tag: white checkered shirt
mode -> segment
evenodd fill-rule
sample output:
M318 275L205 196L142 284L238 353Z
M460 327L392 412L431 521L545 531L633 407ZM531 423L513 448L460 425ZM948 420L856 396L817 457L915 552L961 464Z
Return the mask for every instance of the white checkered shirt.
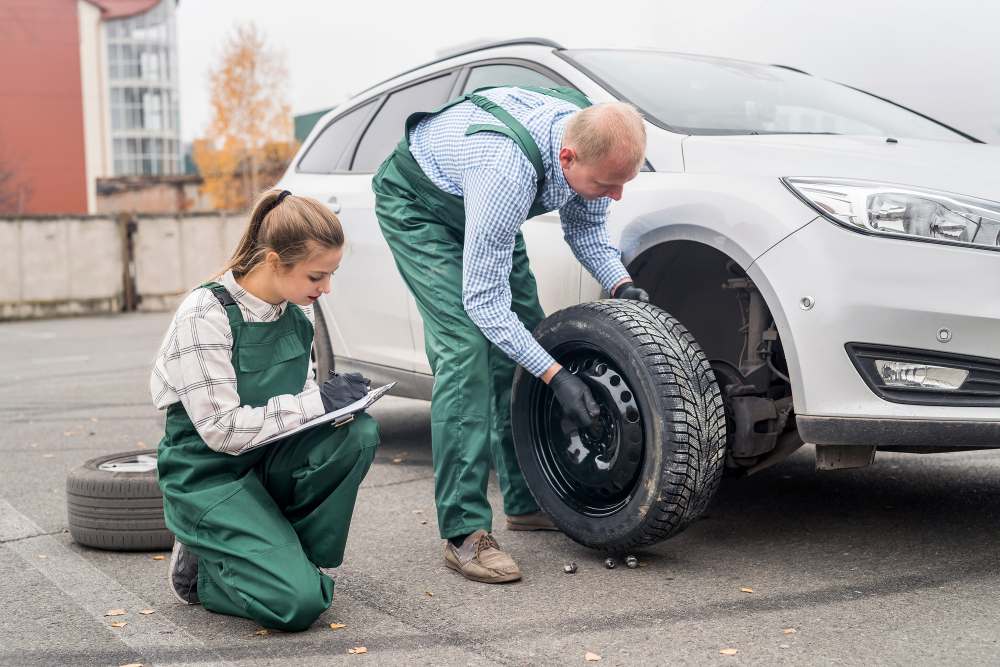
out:
M470 318L490 340L533 375L541 375L555 360L537 343L511 309L511 292L509 282L515 238L536 196L536 174L529 160L510 138L492 131L464 135L471 123L500 124L494 116L467 101L420 122L410 134L410 151L429 179L445 192L464 197L466 218L463 266L463 305ZM482 92L522 123L539 146L546 177L540 199L549 211L558 209L565 239L580 263L608 290L629 276L620 259L620 251L610 243L605 225L610 198L587 201L575 193L565 180L558 157L568 116L579 109L573 104L542 94L515 88L500 88Z
M151 394L156 408L163 409L180 401L199 434L212 450L236 456L256 447L258 442L326 413L312 371L308 373L301 393L280 395L270 398L264 407L243 406L238 394L236 376L232 361L233 337L226 310L208 288L199 288L192 291L179 306L155 359L150 381ZM289 303L270 304L249 293L237 284L231 272L227 272L218 281L231 293L246 322L271 322L281 317ZM301 307L310 322L314 321L312 306Z

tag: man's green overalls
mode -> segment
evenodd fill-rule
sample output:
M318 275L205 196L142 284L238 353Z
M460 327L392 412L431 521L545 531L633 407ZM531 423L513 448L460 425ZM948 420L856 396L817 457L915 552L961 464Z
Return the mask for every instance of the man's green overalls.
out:
M201 603L211 611L249 618L266 627L290 631L305 630L331 603L334 583L316 568L340 566L359 486L371 464L379 438L377 422L363 414L341 428L318 427L237 456L215 452L200 437L180 402L168 407L165 434L158 447L159 484L163 494L166 525L179 540L199 556L198 593ZM272 396L301 393L308 371L313 327L301 309L289 304L280 318L272 322L245 322L235 301L222 284L207 283L227 310L233 337L232 358L241 405L264 406Z
M465 215L463 198L440 190L424 173L409 150L409 134L419 121L468 100L496 117L502 125L472 124L465 134L487 131L503 133L516 143L535 168L538 188L528 218L549 211L540 201L545 175L541 153L527 129L509 113L476 91L450 102L433 111L414 114L407 119L403 139L379 169L373 181L378 221L404 281L414 296L424 324L426 352L435 378L432 396L432 448L439 530L442 538L458 537L482 529L492 531L492 513L486 494L492 450L507 516L525 514L539 509L527 487L515 458L510 425L510 393L515 364L504 352L489 342L468 316L463 305L462 288ZM510 279L512 298L511 308L530 332L544 318L521 232L517 233ZM524 87L584 107L591 104L578 90Z

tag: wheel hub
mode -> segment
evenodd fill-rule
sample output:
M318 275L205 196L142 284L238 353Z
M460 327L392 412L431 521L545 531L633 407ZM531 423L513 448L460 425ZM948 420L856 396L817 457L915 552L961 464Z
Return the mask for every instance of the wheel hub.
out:
M605 516L621 509L630 499L638 479L644 455L644 431L640 411L633 392L626 379L601 352L587 350L563 359L563 365L586 382L600 408L600 414L589 428L577 429L564 415L552 392L545 390L539 392L536 415L536 451L548 480L563 500L582 513L592 516Z

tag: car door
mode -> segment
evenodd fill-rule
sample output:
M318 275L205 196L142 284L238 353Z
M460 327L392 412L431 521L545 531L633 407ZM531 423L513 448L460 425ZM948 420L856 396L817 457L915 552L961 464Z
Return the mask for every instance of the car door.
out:
M374 195L371 184L374 173L403 136L405 119L413 112L433 109L446 102L453 87L456 72L447 72L428 77L381 95L378 109L366 124L357 142L348 148L349 172L337 176L336 187L332 192L347 234L347 245L343 262L333 281L334 297L329 302L338 327L347 347L347 357L359 362L408 370L414 370L416 354L410 317L412 298L397 270L391 253L381 233L374 211ZM345 355L334 349L339 358Z
M522 228L526 243L530 264L537 281L540 303L547 314L559 309L579 302L581 268L563 238L558 212L554 211L528 220ZM519 59L501 59L474 63L461 72L460 95L487 86L570 86L561 76L535 63ZM413 335L418 353L415 369L429 374L430 368L423 351L424 341L422 322L415 310L412 316L414 327Z
M349 166L353 148L358 136L378 107L380 99L370 99L346 109L324 125L310 140L303 154L293 168L278 185L295 193L314 198L330 207L336 213L340 213L339 197L349 178ZM319 305L325 314L334 354L350 356L353 352L349 341L345 340L334 311L339 310L337 301L339 294L321 296ZM348 239L352 239L356 230L353 220L340 218Z

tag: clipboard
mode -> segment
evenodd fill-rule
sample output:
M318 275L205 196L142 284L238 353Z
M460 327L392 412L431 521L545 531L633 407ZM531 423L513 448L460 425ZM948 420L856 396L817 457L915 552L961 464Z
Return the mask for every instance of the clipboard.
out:
M337 428L353 421L356 414L365 410L381 398L396 385L395 381L377 388L370 390L366 396L344 407L317 417L294 428L274 435L260 442L255 446L262 446L291 436L312 428L326 424L330 424L333 428Z

